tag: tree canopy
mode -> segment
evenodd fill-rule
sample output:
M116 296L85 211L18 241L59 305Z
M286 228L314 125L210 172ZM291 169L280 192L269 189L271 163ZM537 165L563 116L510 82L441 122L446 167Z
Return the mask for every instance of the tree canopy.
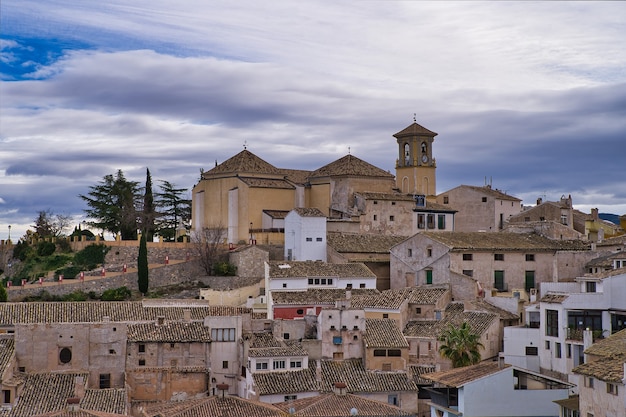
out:
M444 358L450 359L454 368L476 364L480 362L481 358L480 350L483 346L480 341L480 336L473 331L467 322L463 322L460 327L456 327L450 323L446 329L442 333L438 339L442 343L439 348L440 355Z
M176 185L162 179L159 186L160 192L156 192L156 197L159 214L157 221L157 226L158 234L168 241L174 240L176 236L176 230L181 224L185 227L188 227L191 217L191 200L184 198L184 194L189 191L185 188L177 188Z

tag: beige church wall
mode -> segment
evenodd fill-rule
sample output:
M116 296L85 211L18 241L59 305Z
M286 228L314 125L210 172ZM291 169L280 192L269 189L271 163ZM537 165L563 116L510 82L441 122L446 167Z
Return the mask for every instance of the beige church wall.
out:
M324 183L316 184L312 183L311 187L308 191L307 206L309 207L318 208L325 216L329 216L330 198L330 189L331 187L329 183Z
M204 213L193 213L194 216L201 216L201 222L202 227L215 227L220 226L227 227L228 223L228 191L243 184L239 178L227 178L204 180L200 181L193 189L194 196L199 192L204 192Z

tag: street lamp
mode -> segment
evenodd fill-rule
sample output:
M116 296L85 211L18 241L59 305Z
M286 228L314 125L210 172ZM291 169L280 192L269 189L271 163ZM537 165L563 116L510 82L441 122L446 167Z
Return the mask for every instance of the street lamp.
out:
M8 225L8 236L7 243L10 244L11 242L10 231L11 233L11 225Z

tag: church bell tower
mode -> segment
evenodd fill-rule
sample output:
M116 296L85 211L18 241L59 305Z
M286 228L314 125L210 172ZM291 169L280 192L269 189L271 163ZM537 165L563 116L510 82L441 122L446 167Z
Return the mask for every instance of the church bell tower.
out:
M399 155L396 164L396 187L403 193L417 195L425 195L427 198L436 196L436 163L432 153L432 144L437 133L431 131L417 124L415 118L413 123L401 131L393 135L397 139Z

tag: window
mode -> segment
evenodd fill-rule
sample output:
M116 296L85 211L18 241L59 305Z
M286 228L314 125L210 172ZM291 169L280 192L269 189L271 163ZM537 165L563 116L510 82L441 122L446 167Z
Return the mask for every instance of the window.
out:
M350 290L354 287L353 286L351 283L346 285L346 289Z
M446 228L446 222L445 215L439 214L438 217L438 229L442 230Z
M394 202L393 200L391 203L392 206L395 206L396 204L395 200Z
M256 370L267 370L268 368L268 362L256 362Z
M595 293L596 291L596 282L586 282L586 292L589 293Z
M287 283L283 283L282 286L282 288L287 288Z
M546 350L550 350L550 342L551 341L547 340L545 342L545 348Z
M433 214L428 214L427 217L427 228L430 229L435 229L435 215Z
M420 314L422 313L421 308L422 307L416 307L415 312L417 313L415 314Z
M390 357L400 357L401 355L401 350L399 349L389 349L387 355Z
M3 403L6 404L10 404L11 402L11 391L9 390L3 390Z
M423 214L418 214L418 229L424 229L425 227L425 215Z
M535 255L533 254L526 254L525 256L525 260L529 262L535 261Z
M431 247L427 247L426 253L427 251L427 257L432 257L432 249Z
M59 352L59 360L62 364L66 364L70 362L72 358L72 352L70 348L64 347Z
M388 372L392 371L392 368L391 363L383 363L382 366L382 371L384 371Z
M273 369L284 369L286 368L286 364L285 360L274 360L273 363Z
M389 318L389 314L387 313L383 313L383 318L385 319Z
M309 278L308 280L308 284L311 285L313 285L313 281L314 282L312 278Z
M222 367L223 369L227 369L229 365L229 362L227 361L222 361Z
M384 349L374 349L373 355L376 357L385 357L386 355L386 350Z
M398 406L398 398L397 394L388 394L388 404L390 404L394 406Z
M145 353L146 351L146 345L142 343L138 345L138 353Z
M340 336L334 336L333 339L333 344L336 345L341 345L342 343L342 337Z
M566 356L567 358L571 358L572 356L572 345L568 343L567 345L566 343Z
M497 261L504 261L504 254L500 254L496 253L495 255L494 253L494 260Z
M146 362L145 359L139 359L138 364L140 366L145 366Z
M289 340L290 336L290 334L288 333L283 333L283 339L285 340Z
M471 277L473 277L473 270L464 270L462 271L463 275L465 275Z
M551 336L558 337L558 310L546 310L546 336Z
M100 389L104 389L111 388L111 375L108 373L104 374L100 374L99 377L99 387Z
M607 393L614 395L618 395L618 387L616 384L610 383L606 383Z
M530 289L535 287L535 271L525 271L525 290L529 293Z
M555 356L556 358L560 358L562 357L561 348L561 343L557 342L555 344Z
M395 218L393 217L395 216L391 215L389 217L389 221L392 222L393 222Z
M567 217L567 215L561 215L561 224L566 225L568 224Z
M302 368L302 361L298 360L299 361L291 361L290 364L290 368Z
M320 284L320 280L319 278L315 278L314 281L315 285L319 285Z
M463 261L472 261L473 259L473 254L469 253L464 253L462 256Z
M306 242L312 242L312 238L310 237L306 237Z
M594 378L590 377L585 377L585 386L589 388L594 388Z
M170 343L170 348L174 348L175 347L175 343Z
M375 205L379 204L378 203L378 201L374 200L373 203Z
M487 197L482 197L481 201L483 202L487 202Z
M506 291L506 287L504 281L504 271L502 270L498 270L494 271L494 288L495 288L499 291Z
M533 346L526 346L525 349L525 354L528 356L538 356L538 348Z
M284 398L284 402L293 401L297 400L297 395L285 395Z
M304 310L302 309L297 309L296 313L300 315L304 314Z
M433 271L431 270L426 270L425 273L425 278L426 284L432 284L433 282Z
M410 247L407 251L407 255L408 257L412 257L412 250Z
M376 221L377 221L377 216L375 213L373 216L373 220Z
M366 288L366 284L364 283L360 283L359 286L359 288L364 289L362 288Z
M317 242L322 242L323 240L323 238L319 237L317 238L316 239Z
M215 328L211 330L211 338L213 342L235 342L235 328Z
M448 196L444 196L443 199L443 204L449 204L449 198Z

